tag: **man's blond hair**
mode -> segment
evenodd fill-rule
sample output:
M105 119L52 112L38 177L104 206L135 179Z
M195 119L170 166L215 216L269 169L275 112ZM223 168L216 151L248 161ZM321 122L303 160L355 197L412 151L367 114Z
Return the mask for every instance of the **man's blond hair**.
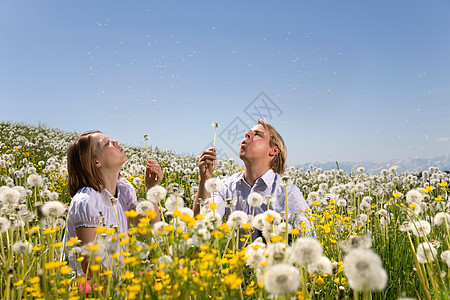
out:
M275 146L279 148L279 153L271 160L270 165L271 169L275 172L281 175L284 173L286 162L287 154L287 150L283 139L277 130L271 125L262 119L258 119L258 124L262 125L264 129L270 133L270 146L275 148Z

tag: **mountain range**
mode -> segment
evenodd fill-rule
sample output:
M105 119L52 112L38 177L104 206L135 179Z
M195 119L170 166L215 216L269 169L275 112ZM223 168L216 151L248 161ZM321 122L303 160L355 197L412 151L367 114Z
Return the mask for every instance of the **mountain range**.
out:
M439 167L440 170L445 171L450 170L450 154L439 156L432 158L417 158L399 159L395 159L384 162L361 161L359 162L338 162L339 168L349 172L355 170L359 167L364 167L366 172L375 174L379 172L383 169L388 169L393 166L398 166L398 172L410 171L411 172L421 172L429 169L429 167ZM296 165L297 168L303 168L304 170L308 169L310 165L325 170L337 169L337 165L335 161L333 162L313 162Z

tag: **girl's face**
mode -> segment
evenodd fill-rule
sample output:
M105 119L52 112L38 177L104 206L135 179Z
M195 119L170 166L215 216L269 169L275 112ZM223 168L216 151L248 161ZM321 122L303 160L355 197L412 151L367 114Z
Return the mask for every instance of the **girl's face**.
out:
M112 140L102 133L94 133L92 136L94 144L95 152L97 156L96 159L96 166L99 168L116 170L114 169L120 169L127 160L127 159L124 153L123 147L119 146L118 141L116 140Z

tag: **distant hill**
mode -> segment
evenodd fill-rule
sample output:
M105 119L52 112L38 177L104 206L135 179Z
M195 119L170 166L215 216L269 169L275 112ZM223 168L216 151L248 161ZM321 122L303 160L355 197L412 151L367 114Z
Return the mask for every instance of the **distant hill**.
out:
M384 169L388 169L392 166L398 166L398 172L408 171L415 172L421 172L428 169L430 167L439 167L440 170L445 171L450 170L450 154L445 155L432 158L418 158L400 159L396 159L381 163L377 163L369 161L353 162L338 162L339 168L349 172L359 167L364 167L368 173L377 173ZM298 168L308 169L311 164L315 167L325 170L337 169L336 162L312 162L295 166Z

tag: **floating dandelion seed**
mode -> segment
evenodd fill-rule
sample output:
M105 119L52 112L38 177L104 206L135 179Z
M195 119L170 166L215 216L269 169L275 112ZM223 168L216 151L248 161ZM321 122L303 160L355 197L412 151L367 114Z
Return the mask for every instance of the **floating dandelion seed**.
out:
M213 148L215 148L216 134L217 128L219 127L218 122L212 122L212 127L214 127L214 135L213 144Z

